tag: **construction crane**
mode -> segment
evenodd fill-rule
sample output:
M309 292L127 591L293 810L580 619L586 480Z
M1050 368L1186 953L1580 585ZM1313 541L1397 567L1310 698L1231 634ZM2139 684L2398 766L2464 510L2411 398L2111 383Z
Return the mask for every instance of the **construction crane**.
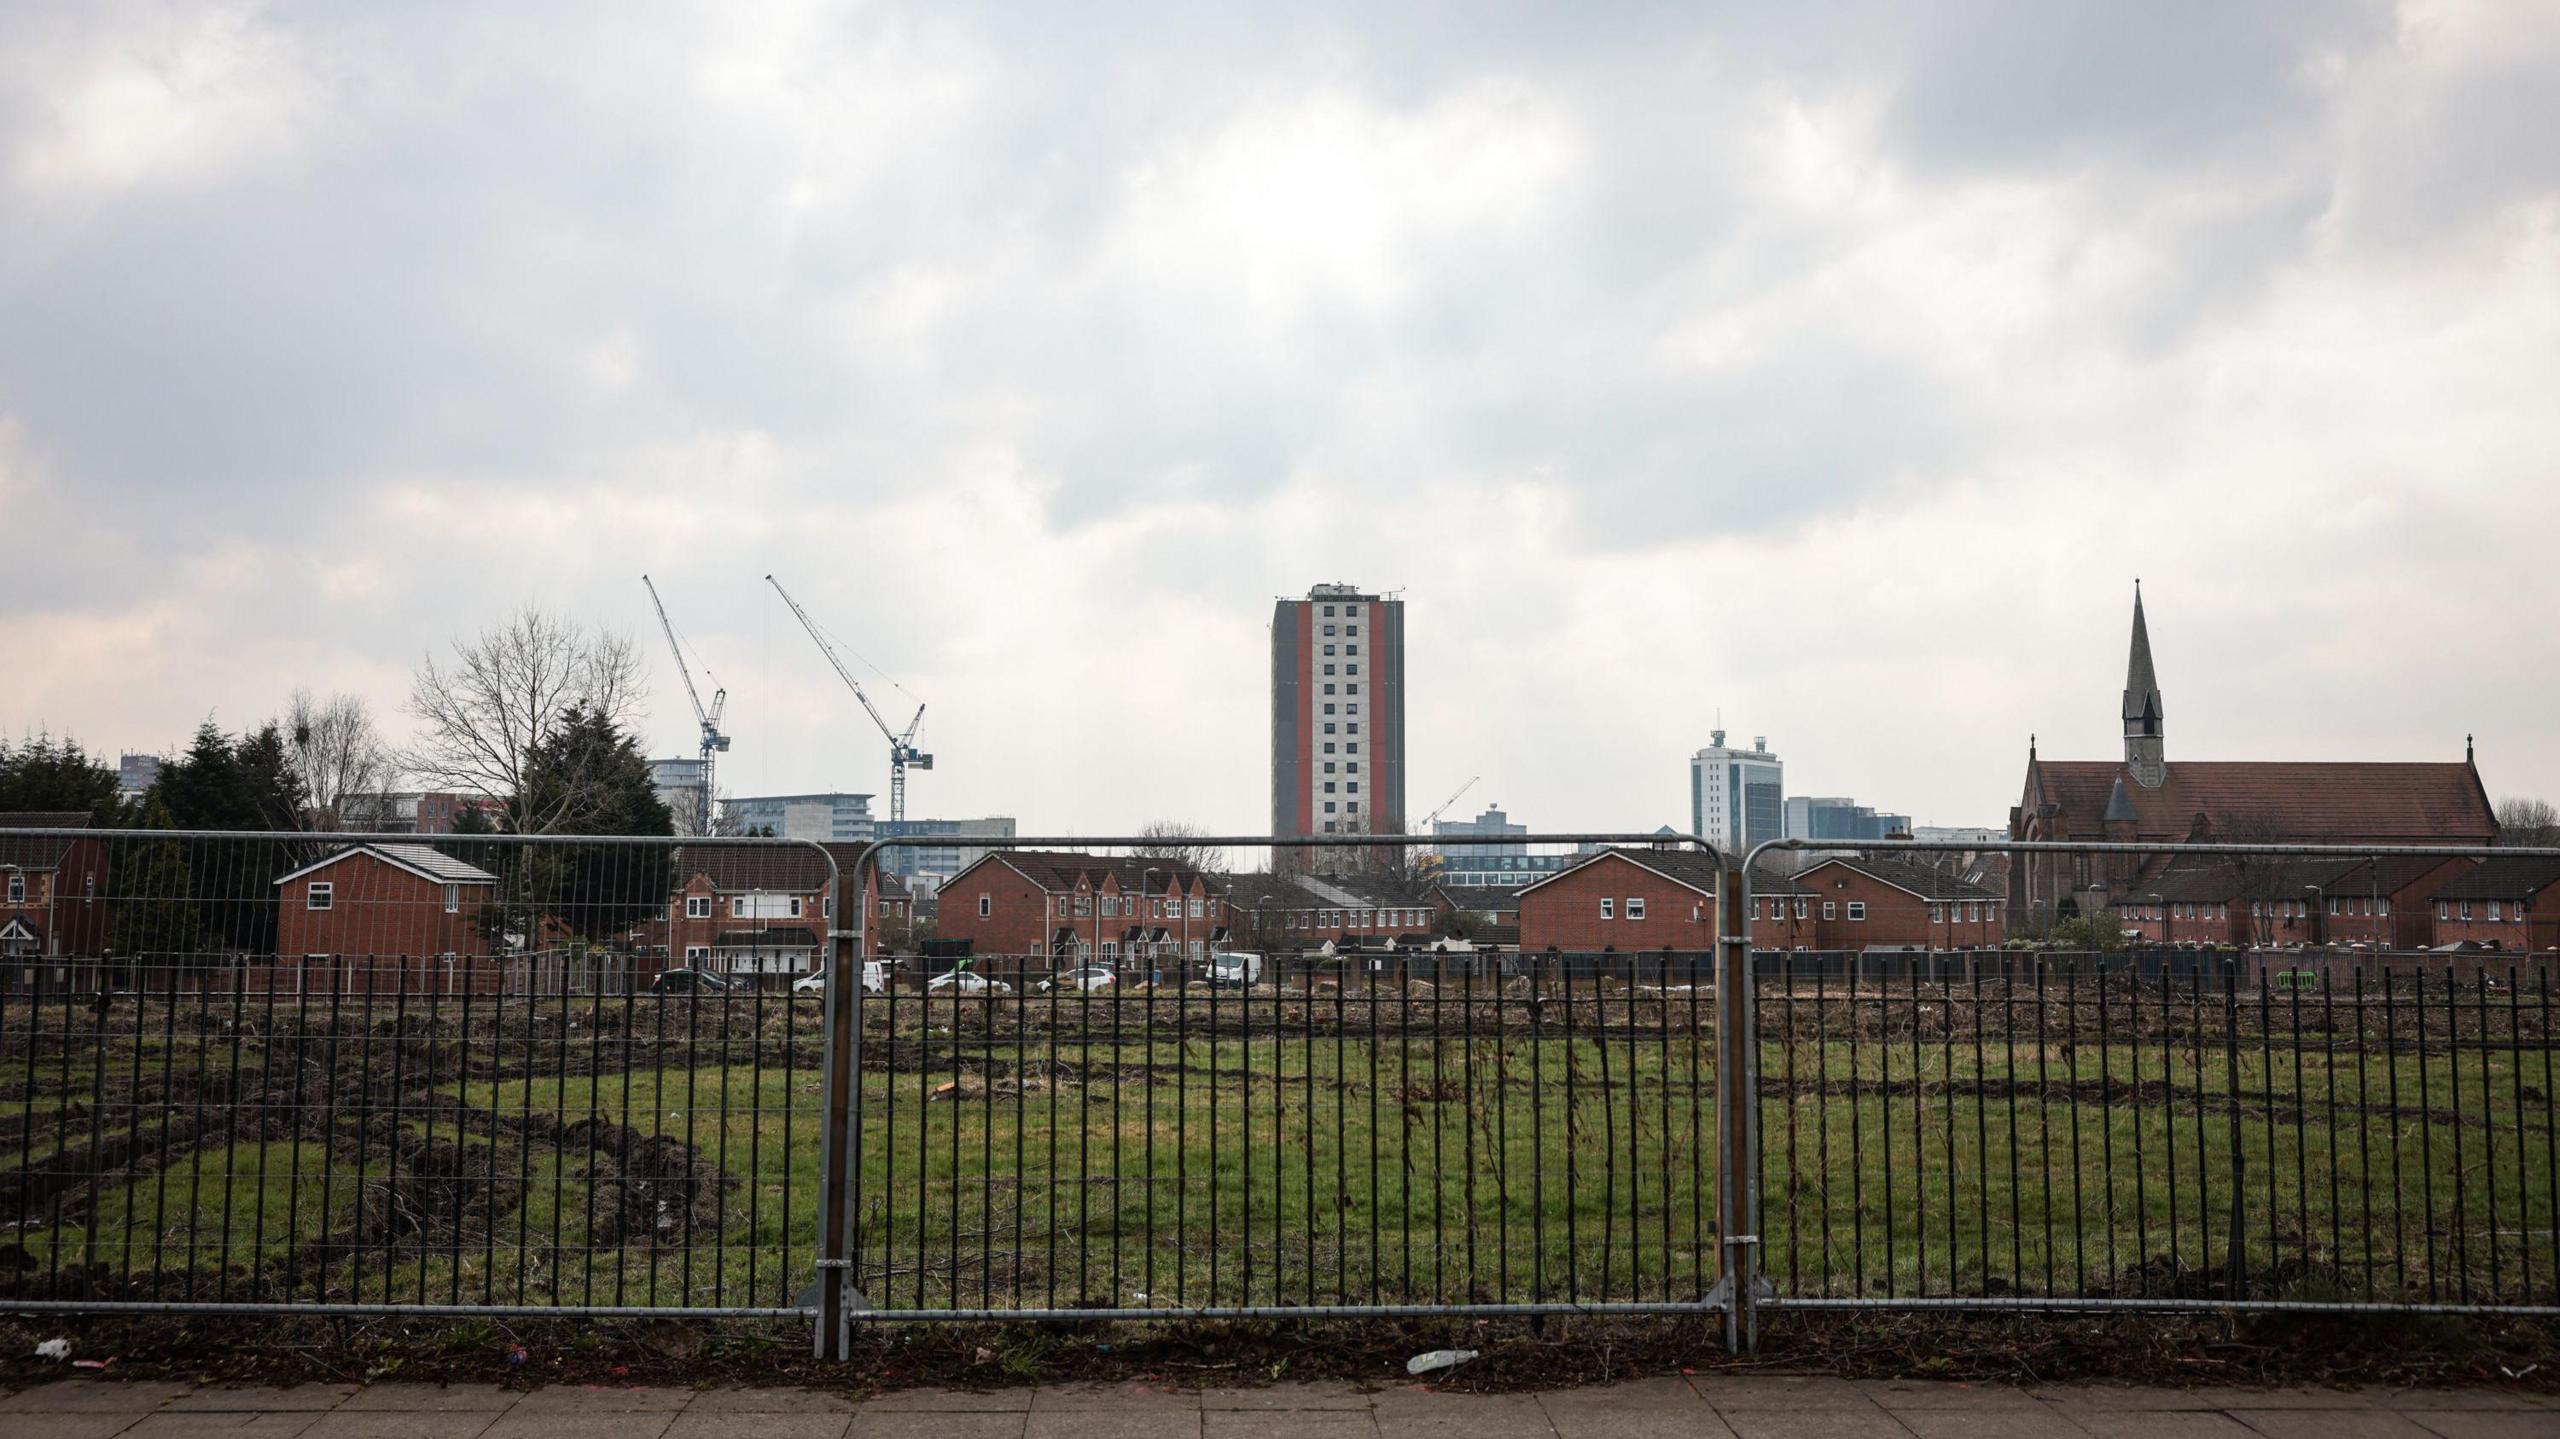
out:
M1423 819L1417 831L1425 831L1440 818L1440 816L1453 806L1480 781L1481 775L1471 778L1438 807Z
M716 799L713 778L715 753L728 751L732 740L718 728L726 702L725 688L717 688L708 707L703 704L675 630L649 575L642 578L678 667L699 727L699 794L695 818L696 834L707 835L712 831Z
M890 817L893 822L904 821L906 772L909 767L928 770L933 768L933 756L918 749L913 743L926 707L921 703L903 734L893 730L807 612L770 573L766 579L786 603L841 679L845 682L889 742L891 774Z

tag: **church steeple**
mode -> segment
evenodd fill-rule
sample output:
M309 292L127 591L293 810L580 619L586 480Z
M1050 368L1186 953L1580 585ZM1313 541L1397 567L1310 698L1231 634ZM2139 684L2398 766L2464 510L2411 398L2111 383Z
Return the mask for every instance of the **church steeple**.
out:
M2164 711L2153 662L2139 585L2137 580L2126 688L2123 703L2125 763L2132 780L2145 789L2158 789L2166 780L2163 722Z

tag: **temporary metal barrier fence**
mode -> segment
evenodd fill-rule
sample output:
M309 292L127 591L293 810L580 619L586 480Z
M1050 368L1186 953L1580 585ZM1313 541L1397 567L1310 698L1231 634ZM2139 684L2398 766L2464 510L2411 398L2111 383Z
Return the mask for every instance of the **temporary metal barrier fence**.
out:
M1755 952L1760 889L1695 839L1671 841L1699 891L1694 942L1657 954L1284 959L1211 986L1184 936L1105 988L1065 979L1079 952L986 957L861 985L877 922L868 894L881 851L777 841L0 830L0 1212L0 1309L805 1317L829 1355L864 1321L1717 1313L1739 1348L1765 1309L2560 1312L2551 958L2287 952ZM2252 859L2521 857L2549 850L1899 841L1860 852ZM1433 843L1420 835L1190 840L1205 849L1380 851ZM1087 878L1150 905L1175 863L1093 857ZM1129 838L1011 841L1019 850L1134 848ZM1651 834L1527 838L1660 850ZM735 967L757 975L738 989L690 977ZM822 989L792 983L823 952Z
M66 830L0 832L8 901L0 925L0 1307L12 1310L800 1316L814 1258L820 996L776 986L720 990L664 975L732 939L824 946L838 869L825 847L788 841Z
M1720 1311L1725 1225L1716 1208L1718 1092L1712 960L1634 965L1517 963L1502 969L1442 954L1286 959L1278 952L1221 970L1193 959L1185 910L1160 927L1163 896L1189 882L1180 862L1131 853L1157 839L1091 836L1006 843L1093 890L1083 914L1051 915L1047 875L990 888L1040 890L1039 952L979 955L924 987L831 993L832 1092L827 1172L850 1174L821 1265L819 1352L843 1353L852 1325L868 1321L1708 1313ZM1350 867L1436 840L1404 835L1255 836L1185 837L1199 851L1332 851ZM1700 877L1698 945L1713 950L1715 855L1693 839L1621 834L1510 837L1508 842L1679 847ZM1419 899L1371 899L1412 929ZM975 892L956 882L942 894L945 915ZM875 849L848 871L858 889L879 859ZM1053 925L1076 935L1050 949Z
M2188 927L2230 945L2086 953L1760 955L1747 1181L1765 1221L1740 1319L1747 1343L1757 1309L2376 1311L2560 1315L2560 1155L2552 992L2560 956L2509 951L2459 954L2261 948L2237 943L2259 911L2336 911L2340 897L2276 891L2241 880ZM1809 889L1768 862L1791 851L1887 862L1946 852L2262 868L2323 861L2553 858L2560 851L2227 844L1776 842L1753 851L1745 907L1755 917ZM1966 892L1919 883L1912 908ZM2177 903L2133 888L2175 922Z

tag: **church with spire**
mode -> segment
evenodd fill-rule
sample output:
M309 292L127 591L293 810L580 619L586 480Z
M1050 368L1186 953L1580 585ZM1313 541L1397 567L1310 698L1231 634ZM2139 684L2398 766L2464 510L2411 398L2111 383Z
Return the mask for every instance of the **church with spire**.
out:
M2010 812L2010 834L2018 840L2110 842L2204 842L2336 844L2489 844L2498 828L2467 742L2459 762L2172 761L2167 750L2164 706L2141 592L2137 581L2122 709L2123 751L2120 761L2044 760L2031 737L2021 801ZM2117 907L2155 881L2168 858L2137 855L2017 855L2010 886L2011 926L2037 933L2065 914Z

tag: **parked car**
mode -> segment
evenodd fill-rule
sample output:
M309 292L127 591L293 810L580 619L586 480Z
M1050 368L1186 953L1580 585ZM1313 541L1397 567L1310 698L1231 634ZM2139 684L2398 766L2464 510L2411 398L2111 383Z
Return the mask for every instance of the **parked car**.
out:
M1066 971L1052 979L1042 980L1037 987L1043 992L1057 991L1093 993L1111 989L1117 982L1115 971L1103 966L1089 966Z
M862 985L866 993L881 994L887 991L887 965L881 960L866 960L862 968ZM825 987L826 971L821 969L794 982L792 991L802 993L822 993Z
M973 995L1011 995L1013 991L1011 985L968 970L953 970L934 977L927 985L928 992L942 992Z
M716 993L740 988L738 981L711 972L688 968L677 968L661 972L651 982L651 993L660 994Z

